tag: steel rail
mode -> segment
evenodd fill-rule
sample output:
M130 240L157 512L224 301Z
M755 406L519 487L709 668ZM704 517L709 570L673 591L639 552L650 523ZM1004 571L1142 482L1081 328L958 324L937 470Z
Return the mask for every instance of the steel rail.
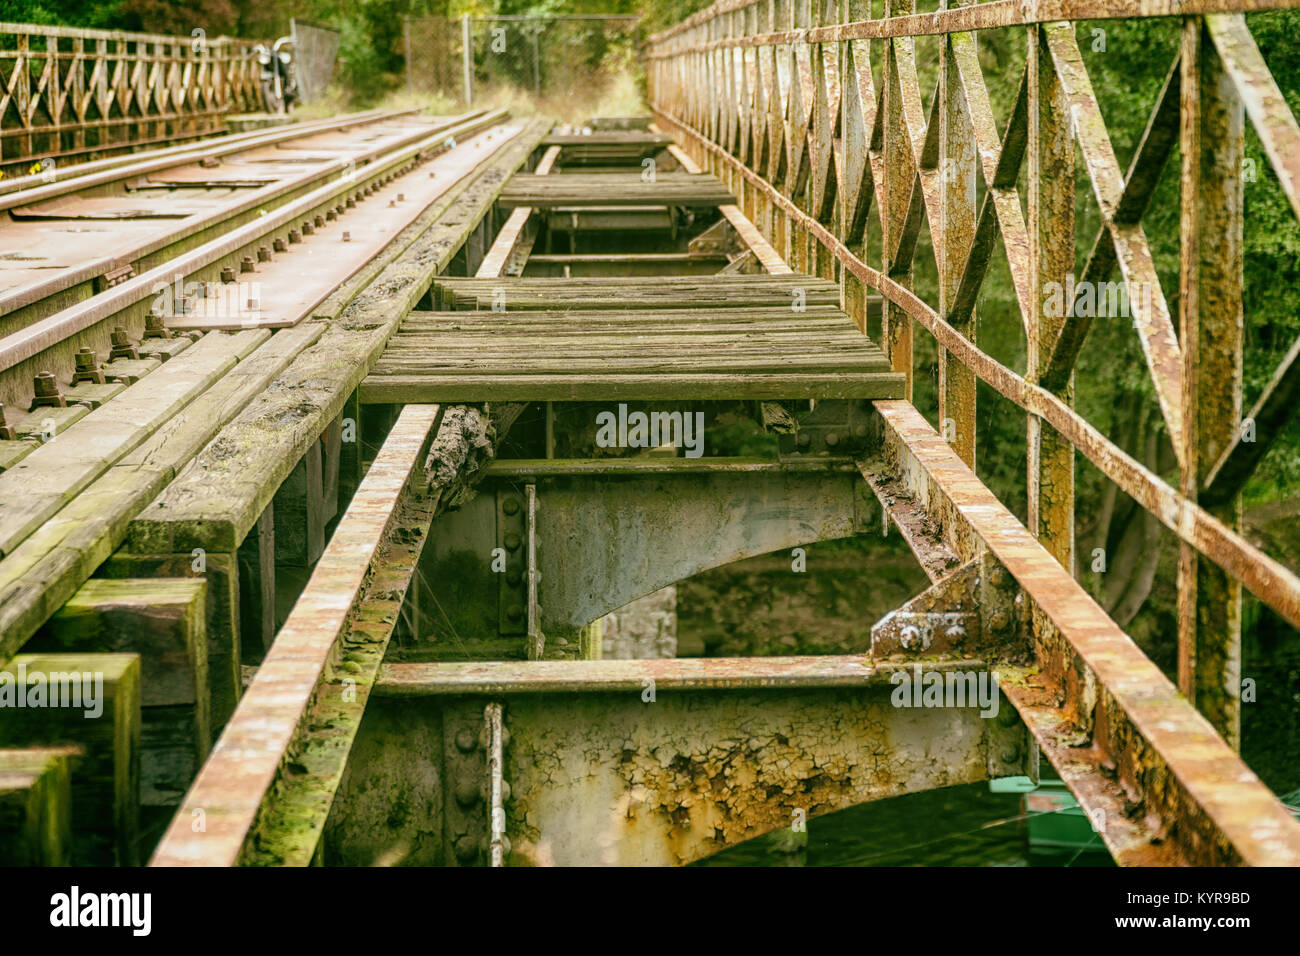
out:
M172 282L177 272L187 277L197 270L210 265L298 219L335 198L421 155L445 148L448 141L495 125L507 116L507 110L497 110L426 136L421 140L393 150L372 160L366 171L366 177L350 181L333 181L256 220L235 229L92 298L39 321L0 340L0 371L6 370L155 295L158 285Z
M446 135L466 117L452 117L444 124L414 131L383 146L377 146L356 155L333 160L299 174L270 183L264 188L249 191L221 208L186 217L165 234L145 241L130 251L87 261L74 268L59 270L45 280L0 294L0 314L6 314L29 306L119 266L125 261L136 261L204 231L215 228L254 209L309 187L314 183L371 163L388 151L434 135ZM50 187L51 193L44 188L0 198L0 211L22 204L41 201L72 192L179 165L174 158L145 162L138 166L90 177L87 183L78 186L74 180ZM244 145L214 155L240 151L250 147Z
M723 161L785 213L793 223L815 237L843 267L926 327L944 349L1007 399L1050 424L1112 480L1181 539L1220 566L1292 625L1300 628L1300 578L1183 495L1113 443L1054 394L1020 376L978 348L910 290L862 261L823 225L802 210L766 180L693 128L652 106L659 118Z
M105 158L85 163L57 166L46 172L0 180L0 197L22 190L41 188L55 182L61 183L81 177L165 158L185 163L191 155L195 158L224 155L229 152L225 147L236 146L236 150L271 144L287 139L310 135L336 128L385 120L418 113L418 109L392 111L372 110L269 129L258 129L235 134L222 134L197 143L191 142L149 151ZM89 180L85 187L101 184Z

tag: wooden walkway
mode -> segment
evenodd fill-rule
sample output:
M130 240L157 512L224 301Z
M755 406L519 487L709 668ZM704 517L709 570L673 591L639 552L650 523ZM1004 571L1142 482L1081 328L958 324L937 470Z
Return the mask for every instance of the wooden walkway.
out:
M536 209L583 206L595 207L632 206L711 208L733 203L734 198L720 180L710 174L660 173L651 181L645 181L639 173L580 173L560 175L519 174L509 182L502 193L499 203L503 208L528 207Z
M904 380L838 306L836 284L808 277L759 275L727 277L441 280L436 285L437 300L456 310L412 313L362 385L362 402L378 403L442 401L569 401L691 399L901 398Z

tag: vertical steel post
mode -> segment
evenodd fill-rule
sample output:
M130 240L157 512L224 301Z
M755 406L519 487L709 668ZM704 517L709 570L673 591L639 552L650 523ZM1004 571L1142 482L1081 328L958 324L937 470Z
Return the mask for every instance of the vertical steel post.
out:
M942 36L939 66L939 132L942 235L935 242L940 259L939 314L947 319L951 300L957 293L963 269L975 235L976 171L977 159L972 121L966 106L959 75L952 57L950 37ZM952 358L946 350L939 346L938 359L940 433L950 440L957 455L974 470L976 450L976 382L974 373ZM954 323L955 328L973 342L977 340L976 310L972 309L967 320ZM966 5L970 0L944 0L940 8Z
M1180 340L1183 379L1184 463L1181 481L1182 495L1195 502L1202 481L1241 425L1243 340L1243 105L1204 28L1201 17L1187 18L1182 38L1181 141L1182 165L1180 315ZM1211 562L1201 559L1194 548L1182 543L1178 571L1179 687L1231 746L1240 749L1241 584ZM1241 529L1241 499L1239 494L1211 512L1233 530Z
M884 208L882 212L882 273L907 288L911 288L913 273L910 257L906 266L895 272L894 258L907 215L916 169L904 120L895 45L904 41L900 38L885 39L881 81L882 87L880 109L884 110ZM882 312L882 343L895 371L905 374L906 379L904 398L910 402L913 395L913 332L911 316L884 297ZM915 13L915 0L885 0L884 17L906 16Z
M1042 41L1042 29L1035 24L1027 28L1028 42L1028 219L1027 226L1031 259L1032 306L1029 316L1027 379L1035 383L1067 318L1068 308L1053 316L1045 308L1048 283L1057 283L1062 288L1074 288L1067 280L1074 267L1074 149L1068 100ZM1028 526L1047 550L1069 571L1074 573L1074 450L1070 442L1032 413L1027 419L1028 459ZM1066 402L1073 402L1072 379L1058 393Z

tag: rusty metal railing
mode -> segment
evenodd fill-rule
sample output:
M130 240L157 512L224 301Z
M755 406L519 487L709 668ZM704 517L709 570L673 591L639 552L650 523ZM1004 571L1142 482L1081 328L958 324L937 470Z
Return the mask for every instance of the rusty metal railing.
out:
M980 379L1027 413L1029 529L1068 575L1016 575L1032 603L1037 664L1050 677L1063 725L1097 733L1098 773L1119 778L1150 807L1159 801L1143 761L1163 762L1193 791L1211 779L1210 764L1178 767L1155 710L1127 683L1160 675L1095 605L1073 604L1087 618L1055 619L1047 588L1073 586L1076 450L1179 538L1178 687L1231 747L1240 747L1241 586L1294 626L1300 626L1300 578L1242 537L1240 491L1287 415L1300 380L1300 347L1292 348L1249 416L1242 415L1244 128L1248 116L1288 201L1300 215L1300 130L1250 34L1243 12L1300 7L1298 0L934 0L918 12L916 0L723 0L650 39L646 48L648 96L661 126L680 137L694 157L730 184L743 208L798 271L840 280L845 307L865 330L867 288L882 295L881 344L911 390L915 327L933 334L939 353L939 420L955 454L973 469L976 455L976 382ZM1047 289L1074 285L1076 148L1101 221L1079 283L1106 283L1117 269L1181 478L1175 489L1074 409L1073 372L1090 327L1086 310L1050 308ZM1179 17L1182 40L1127 172L1119 165L1071 21L1147 16ZM1018 374L977 346L977 298L1000 238L1027 344L1027 372ZM1176 300L1162 289L1142 220L1173 146L1181 153L1180 277ZM1025 36L1025 67L1009 81L1019 83L1007 126L999 129L977 51L980 30L1009 27ZM923 221L929 227L938 277L937 303L914 292L914 260ZM938 37L933 97L922 97L916 37ZM958 494L938 483L932 507L960 513ZM905 459L919 447L885 416ZM1026 706L1021 711L1041 741L1048 736ZM941 522L948 534L970 525L949 515ZM1230 822L1200 802L1220 829ZM879 249L879 266L867 265L868 248Z
M8 23L0 23L0 164L6 166L118 148L193 137L220 131L224 113L259 109L259 81L253 41L196 36L184 37Z

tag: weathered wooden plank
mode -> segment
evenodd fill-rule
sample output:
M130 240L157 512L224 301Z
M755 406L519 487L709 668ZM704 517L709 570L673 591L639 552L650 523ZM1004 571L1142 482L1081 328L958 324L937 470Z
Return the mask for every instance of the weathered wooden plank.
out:
M68 866L71 851L70 798L70 767L80 753L77 747L47 747L16 750L0 750L0 867Z
M323 330L315 323L279 333L127 455L0 562L0 662L8 657L91 576L97 565L122 543L130 518L153 499L178 470L254 396L261 393L296 354L320 336ZM213 635L212 618L219 604L209 599L209 635ZM196 557L187 552L179 564L190 569Z
M531 207L517 207L512 211L505 224L495 238L491 247L476 271L476 278L494 277L502 275L520 243L532 213ZM549 175L561 153L560 146L551 145L540 160L535 170L535 175Z
M708 174L664 173L647 183L639 173L625 175L613 174L574 174L559 176L515 175L501 195L499 201L503 208L526 206L537 209L546 209L558 206L675 206L714 207L734 203L734 198L720 181Z
M46 443L0 475L0 556L11 553L18 544L82 490L270 337L269 331L247 331L232 336L210 335L184 355L125 391L121 396L70 426L54 440Z
M140 655L142 740L140 761L141 803L146 806L176 805L208 753L211 730L205 606L206 583L200 578L182 579L91 579L74 595L31 642L29 650L51 652L132 652Z
M0 474L11 468L39 447L40 443L35 440L27 439L25 440L0 440Z
M274 543L276 563L285 566L309 568L316 562L324 548L323 468L321 443L319 439L311 444L275 494L272 505L277 523Z
M546 147L555 146L645 146L667 147L672 141L672 137L666 134L635 130L598 130L590 133L562 134L552 133L543 138L541 145Z
M383 404L436 401L449 402L512 401L612 401L686 399L702 400L800 398L863 398L901 397L904 379L900 373L882 372L877 373L791 374L748 373L744 374L675 375L649 374L594 377L541 375L440 377L411 375L368 375L361 389L362 403Z
M338 417L348 397L377 359L397 325L422 296L433 276L445 267L500 194L506 174L520 167L545 131L536 122L501 147L498 156L480 166L474 179L451 193L426 213L420 238L386 268L366 291L356 297L315 346L304 351L276 384L250 404L132 524L126 548L138 554L184 554L195 548L233 554L291 469L332 420Z
M347 699L347 685L361 692L351 695L364 709L365 697L383 654L379 650L360 689L351 674L362 672L360 666L346 667L340 642L398 508L440 411L435 405L405 408L358 490L306 588L257 673L244 700L150 862L155 866L233 865L252 849L247 844L262 805L296 739L300 741L315 702L326 707ZM318 835L343 766L336 760L326 773L334 781L319 796L327 802L310 827ZM190 809L202 809L207 815L207 831L196 835L189 826ZM302 866L310 862L313 838L304 858L293 859ZM377 643L386 644L391 622Z
M71 745L82 747L86 756L78 763L70 794L75 841L73 862L79 865L136 865L138 854L140 710L140 663L136 654L17 655L0 673L0 696L6 716L0 723L0 746Z

